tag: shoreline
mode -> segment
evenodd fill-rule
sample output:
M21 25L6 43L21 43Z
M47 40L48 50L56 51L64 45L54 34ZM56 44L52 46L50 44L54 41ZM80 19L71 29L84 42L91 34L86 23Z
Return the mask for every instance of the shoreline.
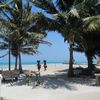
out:
M56 64L47 64L47 70L53 70L57 69L55 70L59 69L57 70L61 69L64 70L62 69L66 69L66 71L69 67L69 64L60 64L54 63ZM38 71L37 66L37 64L33 64L35 65L23 65L22 68L23 70L27 70ZM73 67L74 68L76 68L80 66L84 68L88 67L87 66L87 64L81 65L74 64ZM1 66L0 64L0 70L3 70L1 71L5 70L9 70L9 67L5 66ZM41 64L41 69L40 69L43 73L44 69L43 64ZM14 70L15 66L13 66L15 65L11 66L11 70Z
M56 66L57 65L68 66L70 64L57 63L47 63L47 67L48 66L52 65L50 66L55 65ZM27 66L32 66L30 67L34 66L33 67L38 65L36 64L30 64L26 63L28 64L22 64L23 69L24 68L27 68ZM8 68L9 65L7 64L0 64L0 68ZM73 66L87 66L87 64L73 64ZM14 68L15 65L13 64L11 64L11 68ZM43 64L40 65L43 66Z

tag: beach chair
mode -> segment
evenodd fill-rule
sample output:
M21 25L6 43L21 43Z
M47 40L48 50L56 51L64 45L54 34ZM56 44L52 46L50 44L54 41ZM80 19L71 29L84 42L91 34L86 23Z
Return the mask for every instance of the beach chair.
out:
M26 84L26 76L23 72L23 74L19 74L18 78L17 83L21 85L22 84Z
M75 68L74 71L74 75L76 76L80 76L82 74L83 68L79 66L80 67Z
M18 79L19 73L19 71L13 70L11 71L2 71L3 81L9 81L11 85L12 85L14 81Z

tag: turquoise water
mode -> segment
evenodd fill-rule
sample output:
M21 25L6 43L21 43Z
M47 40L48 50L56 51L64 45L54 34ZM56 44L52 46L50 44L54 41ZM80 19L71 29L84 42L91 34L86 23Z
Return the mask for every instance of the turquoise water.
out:
M9 65L8 62L0 62L0 68L8 68ZM38 63L34 62L23 62L22 65L36 65ZM47 62L47 64L61 64L63 62ZM14 67L15 63L13 63L15 62L11 63L11 67ZM43 62L40 63L43 64Z
M28 65L37 64L37 62L22 62L23 65ZM59 64L64 63L64 62L47 62L47 64ZM75 62L75 64L86 64L88 62L82 61L83 62L79 61L81 62ZM8 62L0 62L0 65L8 65ZM16 63L12 62L11 65L14 65ZM43 64L43 62L40 63ZM67 63L68 63L69 62L67 62ZM66 63L66 62L65 62L65 63Z
M37 64L37 62L22 62L23 65L28 65ZM56 64L64 63L62 62L46 62L49 64L55 64L58 63ZM8 62L0 62L0 65L8 65ZM10 64L12 65L16 64L14 63L14 62ZM43 62L40 63L43 64Z
M0 62L0 68L8 68L8 62ZM22 65L34 65L38 63L35 62L22 62ZM87 62L85 61L75 61L74 65L75 64L87 64ZM47 62L47 64L63 64L64 62ZM11 63L11 66L14 67L14 63L15 62ZM67 61L67 63L65 62L65 64L69 64ZM43 62L40 63L43 64ZM94 64L96 63L95 61Z

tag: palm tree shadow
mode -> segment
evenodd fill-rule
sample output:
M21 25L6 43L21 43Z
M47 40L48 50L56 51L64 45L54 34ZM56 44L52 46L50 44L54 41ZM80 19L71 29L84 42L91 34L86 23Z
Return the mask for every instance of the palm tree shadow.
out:
M71 84L68 82L67 82L65 77L68 75L64 74L62 75L52 75L42 76L42 78L41 78L43 82L43 88L49 89L48 88L54 89L61 88L65 88L69 90L77 90L77 88L76 88Z
M68 70L59 70L57 71L53 74L46 75L42 75L39 79L42 84L41 86L46 89L57 89L62 88L67 89L71 91L75 91L78 90L75 84L78 84L90 86L94 86L95 83L95 79L91 77L84 76L80 77L69 78L67 75ZM11 86L19 85L18 86L26 85L26 82L24 81L20 82L16 82L12 85L8 85ZM32 81L31 87L32 85L33 88L37 87L37 85L36 87L34 83L36 82L35 76Z
M73 90L73 91L77 90L77 86L76 88L75 84L85 85L89 86L93 86L95 83L95 79L93 77L89 77L85 76L72 78L67 77L67 74L68 70L61 70L54 73L56 74L53 75L47 75L41 76L41 80L43 81L43 87L47 89L50 88L54 89L61 88L65 88L69 90Z

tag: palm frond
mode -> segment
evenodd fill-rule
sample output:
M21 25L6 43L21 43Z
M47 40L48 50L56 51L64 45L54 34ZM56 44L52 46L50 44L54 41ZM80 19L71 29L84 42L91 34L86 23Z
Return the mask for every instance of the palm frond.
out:
M84 19L85 25L85 29L86 27L87 31L91 31L100 30L100 15L96 16L89 17Z
M58 12L55 6L52 1L53 0L31 0L31 1L33 4L34 5L37 7L38 7L44 10L48 13L49 13L53 14Z
M57 7L63 12L64 11L69 11L69 10L72 6L74 2L74 0L56 0Z

